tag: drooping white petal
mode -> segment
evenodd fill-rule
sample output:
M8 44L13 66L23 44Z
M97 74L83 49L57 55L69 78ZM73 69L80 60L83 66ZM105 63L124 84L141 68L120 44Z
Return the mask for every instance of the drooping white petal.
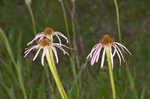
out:
M95 62L99 48L101 46L98 46L96 50L95 48L95 52L94 50L91 60L91 64L92 66Z
M63 47L59 46L55 46L64 52L62 53L65 54L69 55L69 53L64 50Z
M33 39L33 40L26 44L28 45L28 46L33 43L33 42L39 38L43 37L44 35L44 33L40 33L36 35Z
M44 65L44 59L46 54L47 48L44 48L43 51L41 59L41 63L43 67Z
M54 53L56 59L56 63L58 63L58 59L57 52L55 47L51 46L52 49Z
M102 47L101 45L97 53L96 61L97 63L100 55L100 54Z
M39 47L39 45L36 45L32 47L31 48L26 50L25 53L24 57L26 57L30 52L32 50Z
M72 49L63 44L58 43L54 43L51 45L56 46L64 47L70 49Z
M121 66L121 58L119 53L115 46L113 46L116 51L119 61L119 62Z
M68 40L67 37L60 32L54 32L55 35L58 35L64 38L67 42L68 44Z
M124 62L125 60L121 51L119 47L115 44L114 45L120 54L123 60Z
M87 57L87 59L91 58L93 53L97 48L98 46L99 48L99 44L96 44L92 49L91 51Z
M58 38L60 44L61 46L61 41L60 37L56 34L57 39Z
M105 54L106 48L104 46L104 48L101 61L101 68L102 68L104 64Z
M33 61L36 59L41 49L41 47L40 47L37 52L33 59Z
M116 53L116 48L114 48L114 51L112 55L114 57ZM114 47L113 44L112 46Z
M133 54L123 45L117 42L114 43L118 44L122 49L124 49L131 55Z
M91 65L92 65L96 62L98 62L99 57L101 49L102 49L102 45L100 44L98 45L96 46L98 46L93 53L92 57L93 56L91 59Z

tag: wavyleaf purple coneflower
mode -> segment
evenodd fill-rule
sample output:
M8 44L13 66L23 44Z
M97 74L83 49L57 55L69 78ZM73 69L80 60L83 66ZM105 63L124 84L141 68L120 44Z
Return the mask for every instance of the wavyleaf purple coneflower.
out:
M101 67L105 66L104 65L105 56L106 52L106 48L108 48L110 53L111 59L112 69L113 67L113 58L115 55L115 53L118 57L120 64L121 66L121 62L122 58L124 60L123 54L122 53L120 49L120 48L124 51L130 54L131 56L131 52L123 45L117 42L116 43L113 37L112 39L112 37L108 35L104 35L100 40L99 43L98 43L93 47L91 51L87 57L87 59L90 59L91 61L91 65L92 65L97 62L98 62L101 52L102 54L101 63ZM102 51L103 48L103 53Z
M62 53L69 55L68 52L65 51L63 47L69 48L67 46L59 43L53 43L52 40L48 39L49 38L46 38L39 40L38 44L31 47L32 48L27 48L25 52L24 51L25 55L24 57L26 57L32 50L37 49L37 51L33 59L33 61L36 59L40 51L43 49L42 57L41 58L41 62L44 67L44 58L46 54L47 49L50 48L51 48L54 54L56 59L56 63L58 63L58 58L56 48L58 48L64 52Z
M61 40L60 37L63 37L67 42L68 44L68 40L67 37L60 32L54 31L54 29L49 27L46 27L43 32L40 33L35 36L34 39L27 44L28 45L32 44L35 40L40 39L40 40L46 37L47 38L53 41L53 36L56 36L58 39L60 44L61 44Z

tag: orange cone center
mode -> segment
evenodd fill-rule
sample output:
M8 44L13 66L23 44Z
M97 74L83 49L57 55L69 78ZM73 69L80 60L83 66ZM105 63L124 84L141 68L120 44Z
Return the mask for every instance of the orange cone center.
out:
M41 40L40 39L39 44L42 46L49 46L51 44L51 40L50 40L46 38Z
M102 43L104 45L109 45L114 42L114 38L113 38L110 36L106 34L107 35L105 35L100 39L100 43Z
M46 27L43 32L44 32L45 35L50 35L54 32L53 28L47 27Z

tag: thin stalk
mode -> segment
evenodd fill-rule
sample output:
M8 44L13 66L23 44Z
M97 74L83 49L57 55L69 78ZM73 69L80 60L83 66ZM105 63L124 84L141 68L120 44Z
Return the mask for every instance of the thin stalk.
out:
M67 36L69 40L69 45L71 49L72 44L70 43L71 41L69 30L69 27L67 19L66 12L64 5L63 0L58 0L60 3L63 11L64 17L65 26L67 34ZM75 60L75 53L72 52L72 50L70 51L71 55L71 58L70 58L72 69L73 75L75 80L76 78L77 80L77 74ZM75 36L75 31L74 22L73 22L72 23L73 27L73 33L74 35L73 36ZM79 90L78 84L76 79L75 83L76 81L76 86L78 89L77 88L77 93L79 93L78 88ZM74 15L75 12L73 12L72 18L72 22L73 20L74 21L73 19ZM75 10L73 7L73 11L75 11ZM75 8L75 5L74 6ZM73 38L74 38L75 37L73 37Z
M48 63L49 68L54 78L58 89L62 98L63 99L68 99L68 98L64 89L59 78L55 64L52 51L51 49L48 49L46 53L46 56Z
M44 70L46 73L46 77L48 81L48 86L49 84L50 90L53 94L54 92L54 90L52 84L50 80L48 69L48 67L46 66L44 66Z
M67 19L66 12L64 5L63 0L58 0L60 3L63 11L64 17L65 26L67 34L68 40L69 38L70 48L71 46L70 40L71 41L69 30L69 27Z
M73 48L77 51L78 47L77 49L76 38L76 32L75 21L76 7L75 0L71 0L72 4L71 18L72 24L73 39ZM76 60L76 63L78 67L80 67L79 64L80 66L79 61L78 53L76 53L76 57L75 55L72 55L73 60L72 61L72 66L74 77L74 78L76 81L75 80L76 84L75 82L77 92L77 96L76 94L77 98L81 98L79 97L80 95L79 94L80 92L79 87L79 83L77 79L77 75L78 77L75 64L74 60Z
M129 70L127 61L125 59L126 66L126 70L129 80L131 90L132 90L135 97L135 99L138 99L138 97L135 87L134 81L132 76ZM117 0L114 0L114 3L116 11L116 14L117 18L116 16L117 21L118 33L119 37L119 41L122 42L120 28L120 24L119 13L119 9L118 5Z
M113 99L116 99L116 94L114 81L112 68L111 59L110 52L108 48L106 48L106 52L108 65L109 73L111 83L113 95Z
M70 48L71 48L71 43L70 42L71 42L69 30L69 27L67 19L66 12L64 5L63 0L58 0L60 3L63 11L64 17L65 26L67 34L67 36L69 40L69 44ZM76 71L74 58L74 54L71 49L70 53L71 53L71 57L70 60L72 64L72 69L74 77L76 78L76 74L77 76Z
M29 5L28 3L27 7L29 11L31 18L33 27L34 35L37 33L36 28L35 20L32 10L30 3Z
M119 39L120 43L122 39L121 37L120 24L119 12L119 8L118 5L117 0L114 0L114 3L116 11L116 20L118 32Z
M71 60L72 72L73 72L74 82L75 82L73 88L72 86L72 90L75 86L76 90L77 93L76 95L79 99L79 93L80 93L79 89L78 78L77 80L78 77L76 69L75 60L74 62L75 58L74 54L72 54L72 58L70 58Z
M129 70L127 61L125 60L126 67L126 71L129 79L130 87L135 97L135 99L138 99L138 97L135 87L134 81L132 76ZM116 11L116 14L117 18L116 16L117 21L118 33L119 37L119 41L122 42L120 28L120 24L119 13L119 9L118 5L117 0L114 0L114 3Z
M75 55L76 62L78 67L81 67L78 65L80 65L79 61L78 52L77 54L78 51L76 39L77 37L76 33L77 35L76 31L75 18L76 11L76 7L75 0L70 0L72 1L72 5L71 16L72 25L73 39L73 47L75 51L76 49L76 57Z
M28 99L27 96L24 85L22 77L20 65L19 67L18 64L16 62L13 54L9 43L7 38L4 33L2 29L0 27L0 33L1 37L4 42L6 46L6 48L10 57L11 60L14 65L17 72L17 74L20 86L24 96L24 99Z

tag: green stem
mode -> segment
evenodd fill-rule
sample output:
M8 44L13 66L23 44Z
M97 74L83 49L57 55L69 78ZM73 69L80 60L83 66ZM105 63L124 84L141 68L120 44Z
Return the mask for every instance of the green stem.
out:
M111 59L109 48L106 48L106 52L108 65L110 78L112 89L113 95L113 99L116 99L116 94L114 81L112 68Z
M71 42L70 44L71 39L70 38L69 27L67 19L66 12L64 5L63 0L59 0L60 3L63 11L64 16L64 20L67 34L67 36L69 40L70 45L71 47Z
M118 5L117 0L114 0L114 3L116 11L116 17L117 25L118 31L119 39L120 43L122 39L121 37L120 24L119 12L119 8Z
M29 12L31 16L33 28L34 34L38 33L36 31L36 26L34 16L32 10L31 5L27 5Z
M77 93L76 97L79 98L80 98L80 94L79 83L77 79L77 73L75 63L75 59L76 61L76 63L79 68L79 58L77 53L73 53L72 54L72 68L73 74L75 81L75 85L77 92ZM75 50L77 50L76 37L76 31L75 28L76 30L75 23L75 19L76 9L75 11L76 7L75 0L71 0L72 4L71 17L72 25L73 39L73 46ZM74 55L76 54L76 56Z
M53 57L53 54L51 49L48 49L46 53L46 56L48 63L49 68L54 78L58 89L61 95L62 99L68 99L68 98L64 89L59 78L55 64Z
M77 76L77 74L75 62L75 57L74 53L73 53L71 58L70 58L72 69L74 80L75 83L74 84L72 87L73 88L71 89L76 88L77 93L76 96L77 97L79 98L79 92L80 94L79 88Z
M54 90L52 84L50 80L48 68L47 66L44 66L44 70L46 73L46 77L48 82L49 88L50 86L50 90L53 94L54 92Z
M67 36L69 40L69 45L71 48L72 44L70 43L71 41L71 39L69 31L69 27L67 19L66 12L64 5L63 0L58 0L60 3L63 11L64 17L65 26L67 34ZM75 80L77 77L77 73L75 63L75 56L73 52L72 53L72 49L70 52L71 54L71 58L70 58L72 69L73 75ZM73 30L73 38L75 38L75 26L74 28L75 25L73 21L75 20L72 20ZM77 79L75 82L77 82L75 84L77 89L77 93L79 93L78 89L79 90ZM73 15L73 17L74 17L74 16Z

